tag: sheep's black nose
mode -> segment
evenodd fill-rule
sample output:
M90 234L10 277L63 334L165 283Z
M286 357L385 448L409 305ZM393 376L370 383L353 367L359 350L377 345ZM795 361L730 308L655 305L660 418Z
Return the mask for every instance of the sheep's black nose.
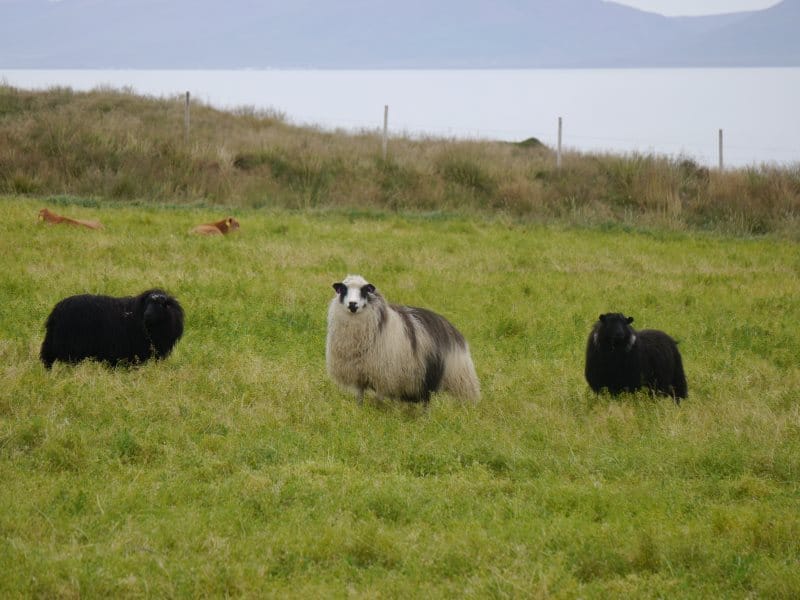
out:
M353 313L354 313L357 311L358 307L356 302L350 302L348 305L349 310Z

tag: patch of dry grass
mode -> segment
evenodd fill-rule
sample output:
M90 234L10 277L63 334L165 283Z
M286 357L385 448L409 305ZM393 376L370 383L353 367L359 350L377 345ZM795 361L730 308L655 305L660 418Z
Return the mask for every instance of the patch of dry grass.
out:
M482 141L391 138L387 160L381 158L381 141L377 132L351 134L290 126L278 115L245 109L225 113L193 101L190 144L184 142L182 104L176 100L137 96L125 90L99 89L85 94L62 88L34 93L0 85L0 193L73 196L107 200L261 208L339 208L399 211L440 211L479 215L502 214L518 219L581 224L616 223L684 229L712 229L741 234L781 232L797 236L800 210L800 166L782 169L765 167L715 172L690 161L647 155L567 154L562 171L556 170L554 153L544 146Z

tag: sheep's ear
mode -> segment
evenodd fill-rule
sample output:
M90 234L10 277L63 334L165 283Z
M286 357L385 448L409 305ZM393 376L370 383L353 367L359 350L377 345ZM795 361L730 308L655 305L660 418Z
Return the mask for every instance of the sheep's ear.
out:
M364 286L363 290L367 293L374 293L376 288L375 287L375 286L371 284L368 284Z
M606 316L606 314L602 314L599 316L599 320L602 322L605 322Z
M346 288L343 283L339 282L333 284L333 289L337 292L335 293L340 294L344 292Z
M632 317L628 317L627 319L627 323L630 324L634 322L634 318Z

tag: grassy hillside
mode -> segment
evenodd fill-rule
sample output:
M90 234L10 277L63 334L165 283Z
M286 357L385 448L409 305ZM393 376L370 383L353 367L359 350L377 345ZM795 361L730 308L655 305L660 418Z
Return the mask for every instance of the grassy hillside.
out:
M391 138L388 159L382 160L380 139L375 131L355 135L289 126L278 116L247 109L227 114L195 102L191 107L191 140L185 142L183 104L177 99L154 99L112 90L78 93L63 88L31 93L0 84L0 194L65 195L129 202L280 208L349 208L397 211L444 211L465 214L501 214L528 221L586 224L621 223L683 230L699 229L748 234L786 231L797 237L800 211L800 165L784 169L756 167L718 173L686 160L644 155L629 156L566 154L563 169L557 171L553 152L537 144Z
M331 211L235 210L243 229L232 237L209 239L188 235L189 226L225 215L222 211L193 207L51 205L40 199L0 198L0 482L0 597L196 597L200 596L541 597L797 598L800 593L800 409L796 395L800 386L800 260L795 243L780 237L731 237L710 233L524 224L514 220ZM329 382L324 369L325 314L334 283L350 271L364 274L392 301L427 306L448 316L469 339L485 396L475 408L438 395L427 409L389 404L359 406ZM186 334L168 361L114 371L93 363L45 371L36 359L47 313L61 297L83 292L131 295L158 284L178 296L186 311ZM613 399L590 394L582 377L584 341L597 314L615 309L634 315L638 326L663 328L680 340L691 397L680 406L642 394ZM101 232L35 224L36 211L46 205L75 217L103 221Z

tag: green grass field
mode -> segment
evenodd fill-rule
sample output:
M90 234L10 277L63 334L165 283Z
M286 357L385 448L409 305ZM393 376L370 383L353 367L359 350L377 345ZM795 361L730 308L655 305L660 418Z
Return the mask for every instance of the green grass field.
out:
M714 233L526 224L500 218L323 211L236 210L243 229L234 236L210 239L188 235L191 225L224 217L227 209L63 205L10 196L0 199L0 597L374 597L797 598L800 594L800 257L797 242L783 237L728 237ZM432 308L450 318L469 339L484 395L476 407L439 394L427 408L370 402L360 407L327 379L324 362L325 320L332 284L349 272L365 275L390 301ZM178 297L186 311L186 330L173 355L164 362L111 370L94 362L45 370L37 360L45 318L57 300L76 293L135 294L160 285ZM642 393L614 399L590 394L582 374L585 339L599 312L633 314L637 328L662 328L680 340L691 396L680 406ZM102 231L36 224L36 212L46 205L72 217L102 220Z

